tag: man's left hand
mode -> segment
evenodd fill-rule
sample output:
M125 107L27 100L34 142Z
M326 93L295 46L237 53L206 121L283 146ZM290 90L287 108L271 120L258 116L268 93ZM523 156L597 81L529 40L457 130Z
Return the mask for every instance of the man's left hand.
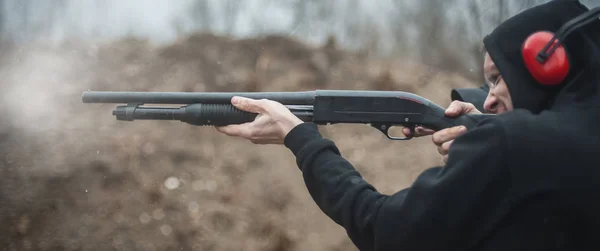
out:
M280 103L270 100L263 99L259 100L236 96L232 98L231 102L233 106L241 110L258 114L254 121L242 124L222 126L215 127L218 131L227 135L245 138L255 144L283 144L285 138L292 128L304 122L297 117L286 107Z

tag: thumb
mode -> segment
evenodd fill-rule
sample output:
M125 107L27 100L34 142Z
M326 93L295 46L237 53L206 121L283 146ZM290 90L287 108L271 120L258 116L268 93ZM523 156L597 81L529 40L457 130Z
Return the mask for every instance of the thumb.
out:
M261 105L260 107L258 100L237 96L234 96L231 101L232 105L237 108L241 110L254 113L258 113L262 111L263 111L263 109Z
M470 113L476 110L475 106L473 105L474 104L457 101L453 101L447 109L446 108L445 114L448 116L456 116L464 114Z

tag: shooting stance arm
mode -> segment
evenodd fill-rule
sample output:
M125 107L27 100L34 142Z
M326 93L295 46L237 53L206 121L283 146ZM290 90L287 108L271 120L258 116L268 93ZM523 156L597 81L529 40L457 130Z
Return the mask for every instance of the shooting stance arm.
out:
M297 126L286 136L284 143L294 154L310 194L322 211L338 224L344 227L349 237L360 250L465 250L486 234L486 230L498 220L506 210L511 177L507 166L506 143L502 127L494 122L490 122L456 139L450 152L450 157L445 167L436 167L424 171L411 186L392 195L381 194L371 185L364 180L356 169L340 155L339 151L333 142L322 137L313 123L304 123Z

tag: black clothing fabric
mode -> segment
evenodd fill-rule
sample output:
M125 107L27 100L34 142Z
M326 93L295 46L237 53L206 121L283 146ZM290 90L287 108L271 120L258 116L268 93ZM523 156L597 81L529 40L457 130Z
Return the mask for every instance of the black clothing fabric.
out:
M572 32L563 42L569 56L571 69L577 69L571 71L566 79L557 87L548 87L538 83L527 70L522 57L521 49L526 38L536 31L548 31L555 32L565 23L588 10L586 6L575 0L556 0L536 6L506 20L490 34L485 37L483 41L486 49L499 70L505 81L511 94L514 108L522 108L537 113L550 106L559 92L566 84L578 85L587 78L579 75L596 74L585 66L596 64L600 59L589 56L596 55L600 41L600 21L595 21ZM596 92L594 88L587 93Z
M322 211L346 230L349 237L360 250L401 250L405 251L418 250L600 250L600 243L595 240L600 231L600 204L597 199L600 195L600 133L597 129L600 122L599 107L576 107L543 112L536 116L525 110L499 115L496 119L484 121L479 127L457 138L451 147L447 164L425 170L411 186L391 195L381 194L361 177L360 173L342 156L333 142L321 136L315 124L304 123L294 128L287 136L284 143L295 155L309 193Z
M485 40L487 48L505 78L516 105L517 109L483 121L475 128L455 139L451 146L447 163L443 166L432 167L422 172L409 187L390 195L382 194L363 179L358 171L342 155L333 142L321 136L316 125L312 123L303 123L294 128L286 137L284 143L294 154L309 193L322 211L343 228L356 246L362 251L411 250L512 250L600 250L600 241L595 241L600 232L600 119L600 97L596 90L599 84L600 36L579 34L581 44L568 44L570 53L588 53L587 58L571 57L577 62L596 62L580 66L585 70L568 88L552 91L537 87L520 65L519 45L510 39L522 40L530 32L522 32L522 26L553 30L573 15L583 10L577 1L558 0L523 12L503 25ZM541 19L558 20L551 23ZM541 105L548 100L553 100L546 105ZM538 12L538 18L531 12Z

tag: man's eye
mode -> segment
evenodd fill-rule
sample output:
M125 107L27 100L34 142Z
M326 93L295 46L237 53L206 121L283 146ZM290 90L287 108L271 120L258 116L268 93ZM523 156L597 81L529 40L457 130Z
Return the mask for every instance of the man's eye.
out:
M492 87L496 86L501 78L501 76L499 75L493 75L495 76L491 76L488 80Z
M502 78L503 77L499 75L495 77L493 84L494 86L498 85L499 82Z

